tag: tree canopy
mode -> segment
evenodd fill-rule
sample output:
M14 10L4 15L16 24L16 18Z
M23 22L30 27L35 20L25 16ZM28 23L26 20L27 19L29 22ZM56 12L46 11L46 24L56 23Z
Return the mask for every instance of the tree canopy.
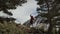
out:
M59 11L60 11L60 0L35 0L39 2L37 4L41 7L37 9L38 13L40 13L39 16L47 18L47 22L50 24L47 34L52 34L52 30L55 25L54 24L58 23L56 21L60 21L60 20L57 20L60 19L60 18L58 18L60 16L60 12ZM57 18L54 18L54 17L57 17ZM58 18L58 19L57 18Z
M0 12L2 9L3 12L9 15L14 15L10 12L8 12L8 9L16 9L16 6L20 5L21 6L24 2L25 4L26 0L0 0Z

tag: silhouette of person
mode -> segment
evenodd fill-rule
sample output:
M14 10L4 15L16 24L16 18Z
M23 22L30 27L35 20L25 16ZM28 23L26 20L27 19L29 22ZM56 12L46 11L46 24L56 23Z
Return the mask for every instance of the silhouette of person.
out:
M30 18L30 24L33 24L34 17L31 15L30 16L31 20Z

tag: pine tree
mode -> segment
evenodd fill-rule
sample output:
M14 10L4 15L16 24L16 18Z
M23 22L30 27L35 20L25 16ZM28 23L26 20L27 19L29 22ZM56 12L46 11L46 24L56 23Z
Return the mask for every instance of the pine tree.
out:
M26 0L0 0L0 10L1 10L5 13L11 15L13 14L10 12L8 12L8 9L16 9L17 4L18 5L22 5L22 3L26 2ZM23 2L23 1L24 1L25 2Z
M37 9L37 10L39 14L39 16L47 18L47 21L50 25L48 29L48 30L47 34L52 34L52 30L55 25L57 22L58 21L60 21L60 20L56 19L58 18L58 16L60 16L60 10L59 12L60 8L60 0L35 0L39 2L37 4L41 7ZM55 18L56 16L57 18ZM39 13L39 11L40 11L40 12ZM59 19L60 19L60 18L59 18Z
M22 5L22 4L26 2L26 0L0 0L0 11L2 11L6 14L10 16L14 15L12 13L7 10L11 9L16 9L16 6L20 5L21 7ZM0 21L4 20L4 19L8 18L9 17L7 17L3 19L3 17L0 16ZM14 19L13 17L12 19ZM9 19L10 19L11 18L9 18Z

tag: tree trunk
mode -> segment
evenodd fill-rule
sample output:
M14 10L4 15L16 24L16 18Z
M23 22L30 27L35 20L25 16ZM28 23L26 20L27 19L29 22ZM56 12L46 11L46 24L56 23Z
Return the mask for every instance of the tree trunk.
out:
M50 26L49 26L47 34L52 34L53 25L50 19L49 22Z

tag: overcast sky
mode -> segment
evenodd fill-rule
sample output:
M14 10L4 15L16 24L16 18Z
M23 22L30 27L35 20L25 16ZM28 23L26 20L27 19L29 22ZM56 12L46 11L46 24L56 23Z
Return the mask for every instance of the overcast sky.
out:
M30 19L30 14L33 14L35 17L37 14L36 8L39 6L37 6L37 2L34 0L27 0L27 3L23 4L22 6L18 6L15 10L10 10L13 14L12 18L13 17L17 19L16 22L19 23L23 24L24 22ZM1 13L0 12L0 14L1 14Z

